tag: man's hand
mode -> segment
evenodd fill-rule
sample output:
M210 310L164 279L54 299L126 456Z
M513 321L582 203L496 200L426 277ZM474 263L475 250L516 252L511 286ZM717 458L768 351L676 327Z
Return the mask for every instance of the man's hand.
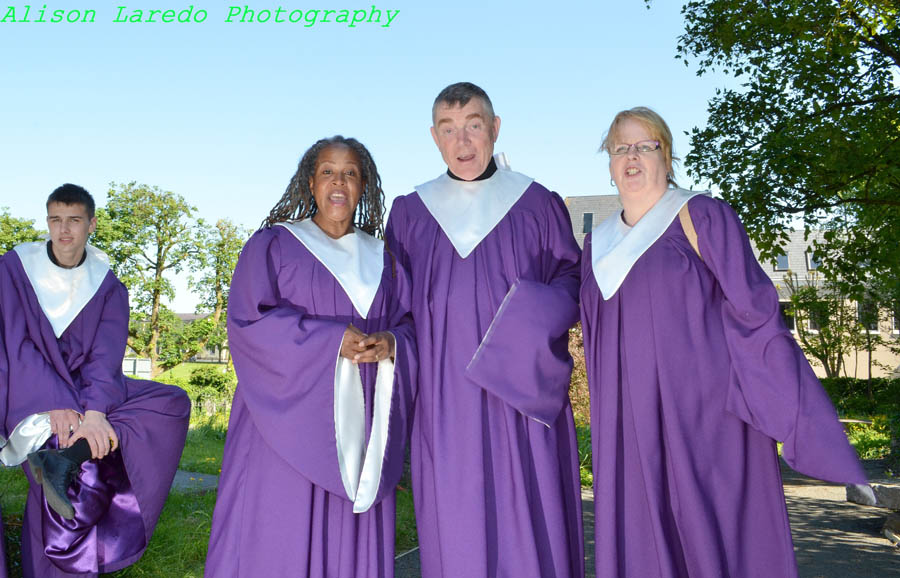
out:
M387 331L383 331L374 333L366 337L358 344L366 349L354 356L353 363L359 363L376 362L389 358L393 359L395 352L395 340L393 335Z
M70 409L61 409L57 410L50 410L49 412L52 433L56 435L58 440L58 444L60 448L65 448L71 446L70 438L75 430L79 427L81 420L80 414Z
M92 410L86 410L84 419L76 430L70 440L70 445L74 443L79 439L83 438L90 444L93 459L101 459L107 455L110 451L117 449L119 444L117 436L112 427L107 420L104 413Z
M350 324L345 331L340 350L340 356L353 361L356 355L365 350L365 346L361 346L360 343L367 336L354 326Z

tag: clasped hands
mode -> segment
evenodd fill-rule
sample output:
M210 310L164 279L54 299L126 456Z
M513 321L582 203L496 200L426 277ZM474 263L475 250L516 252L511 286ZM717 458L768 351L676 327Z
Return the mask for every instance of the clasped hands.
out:
M59 447L63 449L71 446L79 439L85 439L91 447L92 459L102 459L110 452L118 448L119 443L116 433L102 412L91 410L85 411L84 416L71 409L49 410L52 434L57 435Z
M376 362L389 358L393 359L395 352L395 339L391 333L386 331L378 332L367 335L351 324L345 330L340 350L340 355L355 364L361 363Z

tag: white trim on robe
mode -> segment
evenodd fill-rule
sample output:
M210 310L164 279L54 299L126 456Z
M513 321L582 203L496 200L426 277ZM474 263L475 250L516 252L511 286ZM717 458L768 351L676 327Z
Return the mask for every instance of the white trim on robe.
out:
M691 191L670 187L649 211L632 227L625 224L621 216L623 211L618 211L599 224L592 232L592 268L594 276L604 300L610 299L622 284L635 263L662 235L676 217L680 209L694 196L708 193L704 191Z
M394 366L395 362L388 358L378 362L375 388L372 427L367 448L358 490L354 503L354 513L361 513L367 511L372 507L379 492L387 444L394 385ZM395 358L401 353L396 350Z
M340 356L339 350L336 364L334 382L334 413L335 433L338 461L341 477L348 499L355 502L363 463L363 451L365 436L365 401L359 368L348 359Z
M460 257L465 259L498 224L532 183L535 179L509 169L505 157L502 153L494 157L499 167L489 179L478 181L461 181L453 179L445 173L436 179L414 187L423 203L439 225Z
M18 255L43 312L50 323L58 339L96 293L109 271L109 258L101 251L90 245L86 245L85 250L87 254L84 262L79 266L70 269L57 266L48 257L46 240L17 245L14 249Z
M353 232L336 239L329 237L310 218L304 220L277 224L285 228L323 264L338 282L361 317L366 318L381 282L384 265L384 242L357 229Z
M387 444L394 384L394 361L387 359L378 361L374 396L372 425L368 443L365 444L366 410L360 368L348 359L338 355L335 373L334 417L337 454L341 477L348 499L354 503L353 513L367 512L375 502L379 492Z

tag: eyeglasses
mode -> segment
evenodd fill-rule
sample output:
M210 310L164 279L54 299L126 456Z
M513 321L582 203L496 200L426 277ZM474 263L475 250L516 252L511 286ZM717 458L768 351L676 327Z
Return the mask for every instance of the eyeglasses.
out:
M610 155L617 156L628 154L633 147L637 153L649 153L658 150L660 147L660 142L656 140L644 140L630 145L622 144L617 145L612 149L608 151Z

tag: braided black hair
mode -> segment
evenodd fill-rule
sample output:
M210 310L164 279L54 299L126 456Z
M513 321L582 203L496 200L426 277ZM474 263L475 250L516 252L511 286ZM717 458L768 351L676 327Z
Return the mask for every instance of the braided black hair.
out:
M315 172L317 160L321 151L332 145L340 145L349 147L360 160L364 189L357 206L354 226L367 233L383 239L384 193L374 160L365 146L355 139L337 135L330 138L320 139L304 153L293 176L282 197L262 224L260 228L268 228L276 223L311 218L317 213L318 208L308 182Z

